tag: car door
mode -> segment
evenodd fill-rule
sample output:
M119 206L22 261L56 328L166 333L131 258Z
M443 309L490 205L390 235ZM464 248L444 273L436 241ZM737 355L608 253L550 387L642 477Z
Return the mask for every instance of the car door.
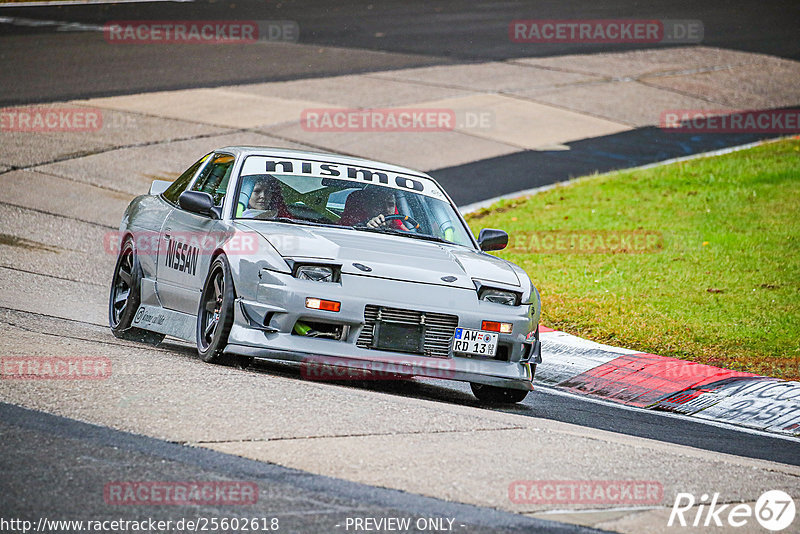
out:
M210 266L211 258L218 237L222 235L223 225L218 219L184 210L178 204L165 219L160 234L159 257L157 270L158 284L158 292L162 305L166 308L186 313L196 314L198 309L200 293ZM204 167L188 190L207 192L213 197L216 206L222 207L228 182L234 166L234 157L230 154L216 153L211 161Z
M154 203L159 208L150 210L146 215L146 219L142 222L142 214L138 213L135 218L139 232L144 232L146 249L143 254L139 251L140 255L139 259L143 270L144 278L153 282L157 279L158 252L163 224L170 212L178 206L178 198L190 185L195 177L213 154L209 153L195 163L185 171L160 194L160 202Z

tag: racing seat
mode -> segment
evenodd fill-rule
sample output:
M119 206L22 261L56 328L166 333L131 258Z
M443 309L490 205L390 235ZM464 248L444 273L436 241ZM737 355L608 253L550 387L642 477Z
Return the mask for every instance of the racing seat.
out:
M211 194L216 206L221 206L224 198L229 178L233 169L232 161L231 164L225 165L217 165L212 169L211 174L201 191Z
M358 190L349 194L346 199L344 208L340 219L339 224L348 226L352 226L358 223L362 223L373 217L367 213L366 205L367 201L367 194L365 190Z

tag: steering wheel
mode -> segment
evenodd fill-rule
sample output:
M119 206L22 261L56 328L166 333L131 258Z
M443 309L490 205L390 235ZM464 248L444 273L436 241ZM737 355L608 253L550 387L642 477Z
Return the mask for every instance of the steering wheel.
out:
M409 231L413 230L415 231L420 229L420 225L415 219L408 215L401 214L385 215L384 219L386 222L394 220L399 220L404 223L406 223L406 226L409 227Z
M415 219L410 216L402 214L395 214L391 215L384 215L384 222L395 220L399 220L405 223L410 226L409 231L415 231L419 229L420 225ZM353 226L360 227L365 227L372 218L370 219L357 223Z

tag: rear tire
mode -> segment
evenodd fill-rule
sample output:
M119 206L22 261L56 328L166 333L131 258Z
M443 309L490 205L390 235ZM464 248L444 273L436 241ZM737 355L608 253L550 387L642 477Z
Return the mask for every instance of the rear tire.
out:
M197 326L196 337L198 353L203 361L216 364L229 365L236 361L236 356L223 353L234 318L234 308L235 294L231 271L227 261L224 255L220 255L214 261L211 266L202 291L197 318Z
M518 403L524 400L528 394L527 390L504 388L500 387L475 383L470 383L473 394L482 402L497 404L509 404Z
M164 339L165 335L131 326L140 304L140 292L142 272L135 250L133 241L129 236L123 243L116 263L112 280L109 298L109 325L114 336L123 340L142 342L153 345L157 345Z

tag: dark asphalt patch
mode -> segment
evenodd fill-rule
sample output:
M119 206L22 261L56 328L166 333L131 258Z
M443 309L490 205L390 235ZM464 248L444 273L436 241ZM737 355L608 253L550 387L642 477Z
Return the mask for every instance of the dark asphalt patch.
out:
M590 533L598 530L537 519L490 509L455 503L331 478L207 450L136 435L6 404L0 402L0 471L3 475L0 485L0 508L5 519L16 518L37 522L39 518L87 520L178 520L182 518L279 518L280 532L344 532L346 518L366 518L405 517L415 521L419 518L453 518L453 532L474 533L539 532ZM106 484L121 481L237 481L254 482L261 488L258 502L250 505L136 506L105 504L103 491Z
M76 31L50 24L40 26L0 23L0 72L11 73L0 80L0 106L148 92L257 83L381 71L423 66L563 55L624 51L671 46L658 43L565 43L521 44L509 40L508 27L514 19L640 19L699 20L705 28L701 45L774 55L791 59L800 58L800 41L796 37L800 14L795 1L740 2L733 8L727 0L710 0L701 4L678 3L668 0L645 3L622 1L530 4L514 2L476 3L447 0L434 2L393 0L382 2L367 0L333 3L323 0L296 3L241 0L234 2L197 1L190 3L159 2L72 6L3 7L0 17L102 26L109 21L230 20L288 20L298 23L300 48L269 44L239 45L116 45L105 42L101 31Z
M524 151L462 165L428 171L450 195L455 203L461 206L494 197L565 181L577 177L634 167L755 142L766 139L783 137L787 134L758 134L754 133L724 134L674 133L654 126L649 126L615 134L565 143L569 150Z

